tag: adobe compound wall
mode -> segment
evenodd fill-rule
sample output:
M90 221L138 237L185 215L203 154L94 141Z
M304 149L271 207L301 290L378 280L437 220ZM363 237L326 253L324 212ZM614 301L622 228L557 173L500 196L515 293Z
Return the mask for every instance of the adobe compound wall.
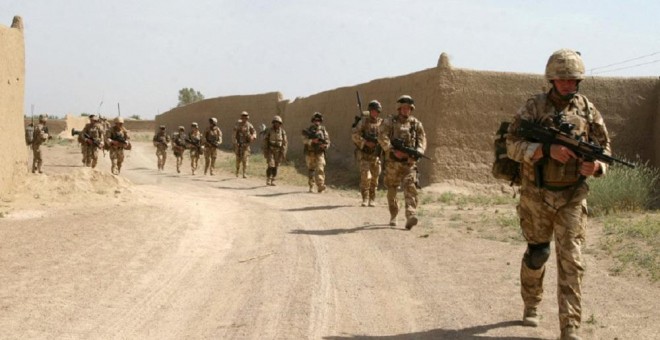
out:
M15 16L11 27L0 25L0 124L7 133L0 134L0 182L0 197L4 197L10 192L12 184L19 180L26 173L27 149L25 144L23 123L24 101L25 51L22 18Z
M329 168L353 169L353 146L350 140L350 127L357 112L356 91L360 92L364 108L370 99L378 99L383 105L383 116L395 113L395 101L401 94L410 94L415 100L416 109L413 113L423 122L428 138L427 154L434 162L422 161L420 165L423 184L452 180L459 180L480 183L495 183L489 172L493 158L491 144L500 121L509 120L532 94L547 91L547 83L542 74L526 74L478 71L452 68L443 52L436 67L399 77L379 79L363 84L335 89L292 101L282 99L281 93L213 98L174 109L156 117L156 125L164 124L173 127L183 124L188 129L191 121L197 121L203 131L209 117L217 117L224 134L229 134L241 110L250 111L252 123L257 127L262 123L268 124L275 113L281 115L290 140L290 156L302 154L300 139L301 130L310 124L309 119L315 110L323 113L333 144L328 152ZM580 89L596 106L604 116L611 136L615 155L632 159L638 157L660 167L660 108L660 84L657 78L617 78L593 77L582 81ZM229 147L229 138L225 137L223 144Z

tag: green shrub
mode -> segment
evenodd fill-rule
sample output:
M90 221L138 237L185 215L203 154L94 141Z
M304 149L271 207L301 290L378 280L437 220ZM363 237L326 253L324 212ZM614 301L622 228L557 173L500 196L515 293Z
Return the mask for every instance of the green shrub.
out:
M620 265L612 270L616 273L626 270L628 268L640 269L647 272L652 281L658 281L660 278L660 216L656 214L646 215L642 218L629 218L609 217L604 221L604 225L605 236L601 241L604 248L619 261Z
M610 167L606 175L600 178L590 178L588 182L591 190L590 191L589 201L591 214L596 215L604 215L612 212L631 211L638 211L644 209L650 208L653 204L656 185L658 185L660 178L660 171L656 168L651 167L648 163L640 164L633 170L627 167L615 165Z

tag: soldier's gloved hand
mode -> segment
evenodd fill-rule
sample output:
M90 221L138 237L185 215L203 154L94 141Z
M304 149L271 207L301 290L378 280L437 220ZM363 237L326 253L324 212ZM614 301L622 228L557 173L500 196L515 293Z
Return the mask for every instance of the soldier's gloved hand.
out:
M396 158L403 160L408 158L408 155L406 153L399 150L394 150L394 154Z
M596 162L583 161L581 165L580 170L580 174L584 176L592 176L596 174L600 169L600 163Z
M565 164L569 159L573 158L577 158L577 157L574 152L570 150L570 149L564 146L555 144L552 144L550 148L550 157L554 159L563 164Z
M364 144L370 148L374 148L376 145L376 143L371 141L365 141Z

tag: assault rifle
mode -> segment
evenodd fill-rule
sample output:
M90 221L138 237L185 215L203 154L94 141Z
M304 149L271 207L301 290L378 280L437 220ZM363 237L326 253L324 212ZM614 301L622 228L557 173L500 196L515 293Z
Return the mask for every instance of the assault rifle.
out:
M83 133L83 137L87 140L88 139L92 141L93 145L97 147L98 148L102 148L101 141L97 139L93 139L88 133Z
M432 159L426 156L422 153L418 151L414 148L405 146L403 140L396 138L398 139L393 139L391 140L391 144L394 149L405 153L410 157L411 157L416 160L423 158L431 160Z
M196 149L200 149L201 147L201 140L197 140L196 142L187 137L183 139L185 140L184 141L189 144L193 145Z
M207 143L208 143L214 147L218 149L220 149L220 145L217 141L213 140L214 141L207 139Z
M361 121L363 112L362 109L361 99L360 96L359 91L356 91L357 101L357 105L359 112L359 114L358 115L354 117L354 121L352 125L352 128L355 128L360 121Z
M587 161L592 161L597 160L609 164L616 162L635 169L635 165L624 160L618 159L612 156L605 154L605 149L598 145L585 141L580 138L573 138L569 132L573 128L568 123L565 128L558 129L553 127L544 127L528 120L520 120L520 125L517 131L517 135L529 141L544 144L556 144L564 146L568 148L581 158Z
M302 129L302 134L309 139L318 139L320 145L321 144L327 145L329 143L322 136L318 131L316 131L308 129Z
M119 135L113 135L115 136L110 136L110 138L111 140L120 144L121 144L121 147L125 149L130 150L130 143L126 138L125 136Z

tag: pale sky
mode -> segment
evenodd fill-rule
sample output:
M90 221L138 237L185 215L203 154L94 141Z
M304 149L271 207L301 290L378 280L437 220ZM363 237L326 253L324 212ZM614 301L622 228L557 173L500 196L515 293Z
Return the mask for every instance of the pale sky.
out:
M180 89L190 86L208 98L279 91L289 100L340 87L354 85L381 78L399 76L434 67L441 53L446 51L454 68L542 74L549 54L560 48L572 48L581 52L588 70L603 76L660 76L660 1L585 1L367 0L184 0L0 0L0 24L10 26L14 15L22 16L25 24L26 64L25 112L29 115L32 104L36 112L57 115L100 112L111 117L117 115L117 103L121 104L122 116L138 115L149 119L176 106Z

